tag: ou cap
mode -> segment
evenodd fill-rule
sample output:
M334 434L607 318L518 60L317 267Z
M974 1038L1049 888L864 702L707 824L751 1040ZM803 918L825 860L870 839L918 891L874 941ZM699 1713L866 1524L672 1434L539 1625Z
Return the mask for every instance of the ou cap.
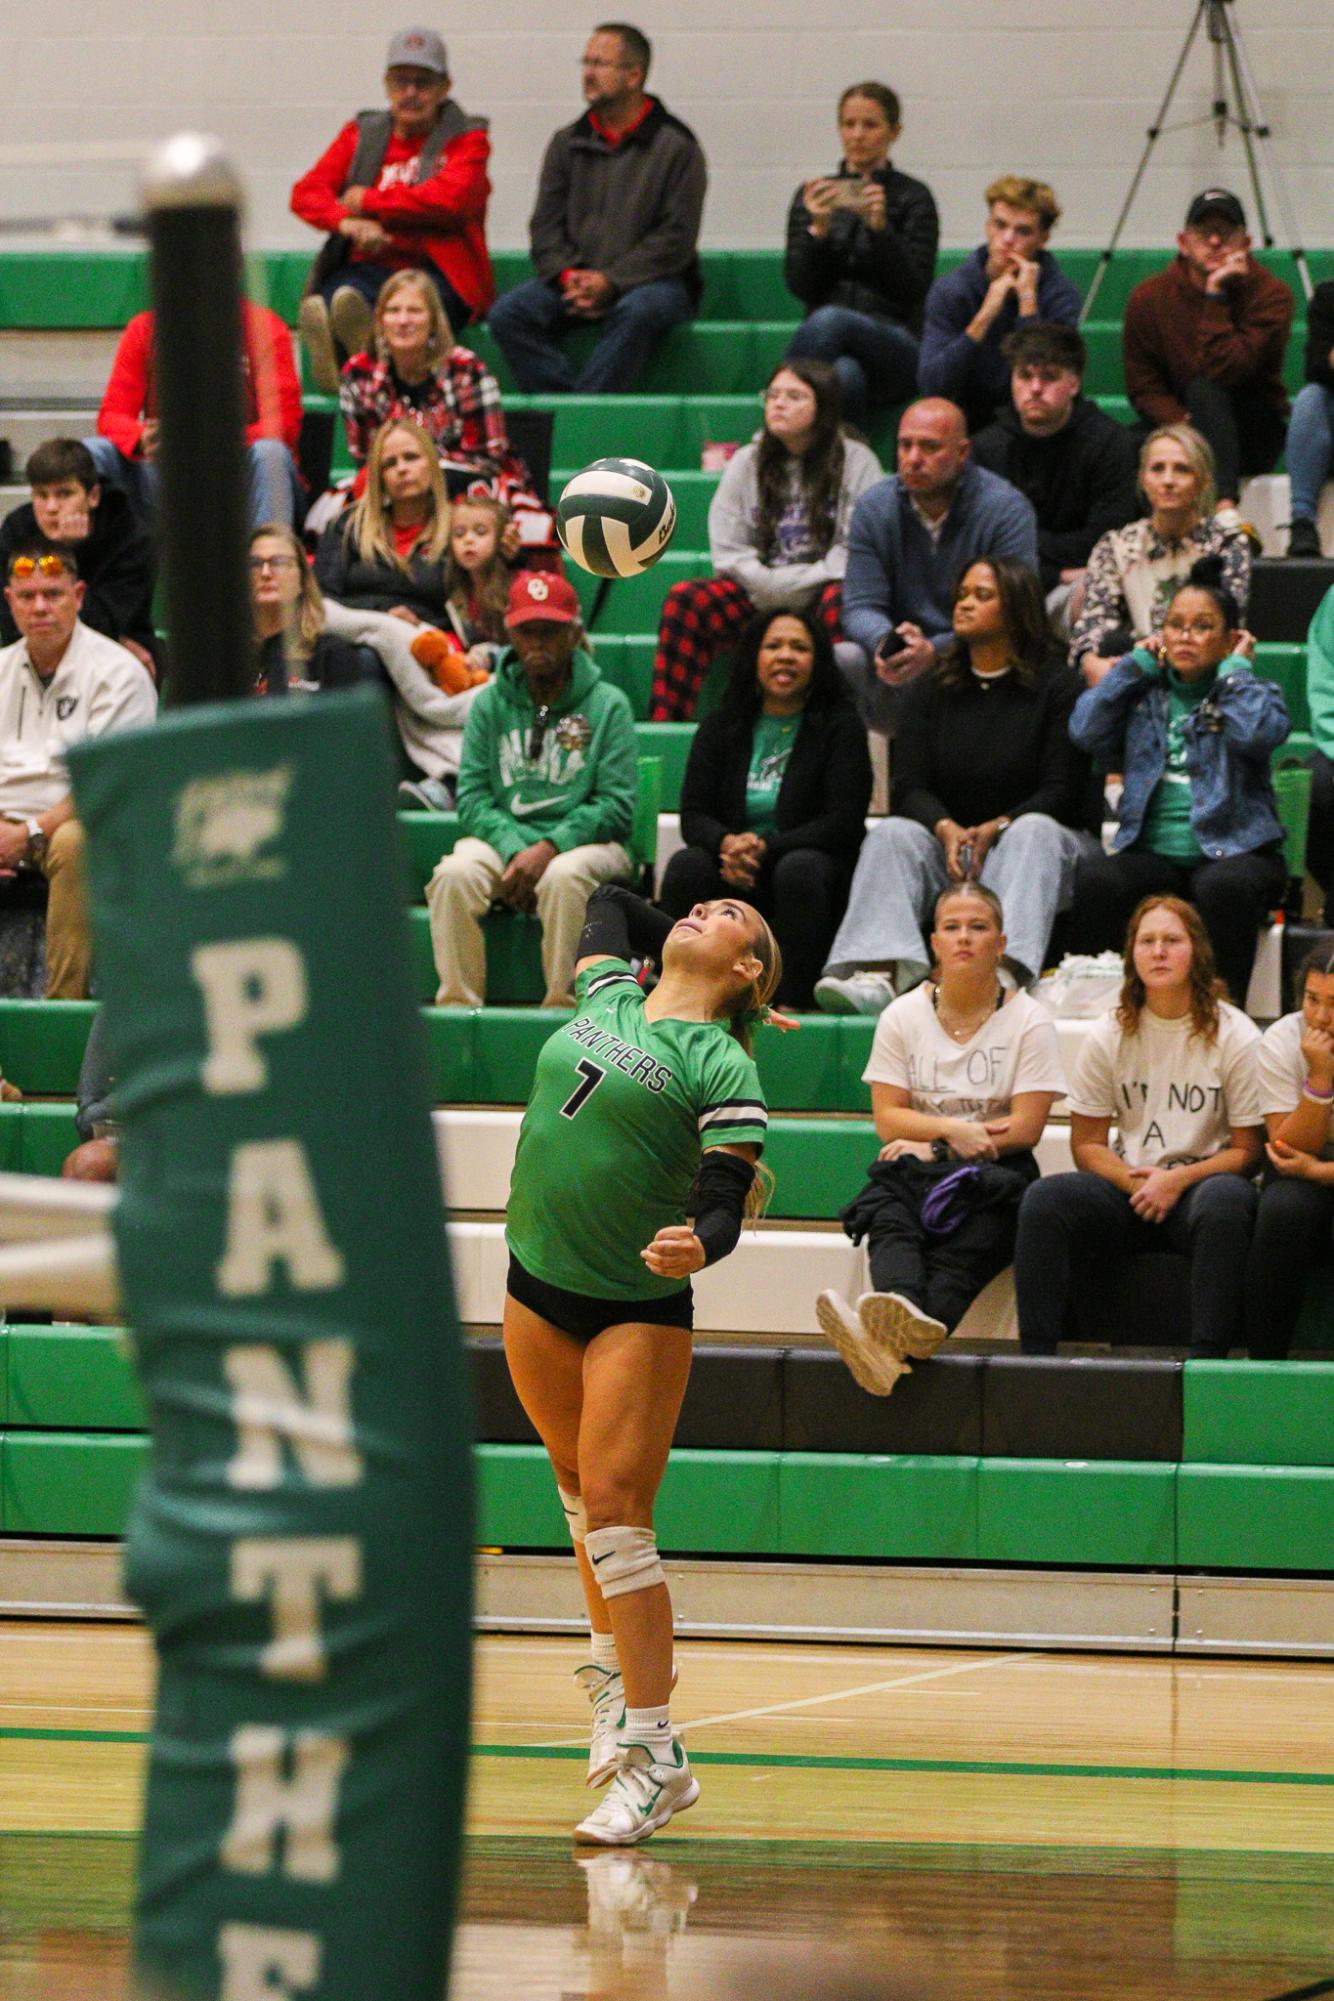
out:
M441 36L433 29L417 26L398 31L390 41L385 68L414 67L431 71L441 76L448 76L446 48Z
M507 626L545 620L563 624L578 623L581 616L579 602L573 587L566 579L552 572L540 571L525 571L516 576L510 588L505 617Z
M1235 227L1246 228L1245 212L1239 198L1227 189L1212 187L1197 195L1190 204L1185 221L1185 227L1193 227L1202 222L1206 215L1219 214Z

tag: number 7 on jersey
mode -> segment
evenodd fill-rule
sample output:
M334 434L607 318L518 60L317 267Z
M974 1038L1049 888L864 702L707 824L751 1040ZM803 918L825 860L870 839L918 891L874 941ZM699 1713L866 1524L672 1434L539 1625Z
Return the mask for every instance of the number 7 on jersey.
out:
M581 1081L561 1108L560 1115L566 1118L574 1118L595 1090L604 1080L606 1073L604 1069L587 1059L581 1059L576 1065Z

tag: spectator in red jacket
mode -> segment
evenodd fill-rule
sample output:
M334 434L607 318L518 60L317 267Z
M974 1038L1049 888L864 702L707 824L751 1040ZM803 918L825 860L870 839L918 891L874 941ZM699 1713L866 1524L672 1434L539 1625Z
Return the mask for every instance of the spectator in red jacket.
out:
M276 312L242 300L243 380L251 526L275 519L291 525L300 509L301 492L295 457L302 419L301 393L294 362L291 335ZM121 337L97 419L97 435L85 441L103 483L124 489L145 518L150 518L156 503L159 432L155 385L152 312L144 311L131 319Z
M385 82L388 110L364 110L346 124L320 159L292 188L290 207L302 220L329 233L314 266L299 320L314 379L327 393L338 393L340 361L369 347L372 308L382 284L395 270L423 268L435 282L451 327L456 331L485 314L496 292L483 228L489 191L487 120L469 117L452 97L445 45L436 31L416 26L396 32L389 45Z
M1236 195L1215 186L1191 201L1173 265L1134 288L1127 303L1123 331L1125 380L1129 399L1147 424L1156 427L1190 422L1208 441L1215 457L1219 513L1236 508L1243 476L1271 471L1283 447L1289 404L1281 372L1295 308L1291 290L1252 259L1243 207Z

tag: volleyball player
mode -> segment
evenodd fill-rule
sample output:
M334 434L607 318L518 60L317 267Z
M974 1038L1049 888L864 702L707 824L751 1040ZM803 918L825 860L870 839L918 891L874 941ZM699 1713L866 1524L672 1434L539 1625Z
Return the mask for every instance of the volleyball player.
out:
M734 1249L745 1214L761 1206L756 1163L768 1120L749 1041L782 970L777 945L759 913L738 899L704 902L675 924L622 886L605 886L591 897L576 968L576 1013L543 1046L519 1139L507 1219L510 1264L504 1314L504 1347L517 1392L550 1456L574 1545L590 1619L592 1659L576 1676L594 1703L588 1785L611 1784L606 1796L575 1829L577 1840L614 1847L640 1842L697 1799L699 1789L668 1715L674 1674L671 1602L653 1531L653 1509L689 1376L693 1311L690 1276ZM662 978L647 999L630 968L631 956L658 961Z

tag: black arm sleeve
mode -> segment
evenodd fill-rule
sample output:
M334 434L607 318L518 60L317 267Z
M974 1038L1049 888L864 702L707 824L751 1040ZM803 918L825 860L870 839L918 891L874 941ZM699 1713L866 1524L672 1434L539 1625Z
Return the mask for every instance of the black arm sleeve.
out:
M694 1233L704 1248L706 1266L718 1262L735 1248L740 1236L746 1199L754 1177L753 1164L737 1155L715 1147L705 1153L696 1180L694 1191Z
M576 953L576 960L604 956L628 959L632 957L660 959L663 945L673 925L673 920L623 885L607 884L596 889L588 900L585 924Z

